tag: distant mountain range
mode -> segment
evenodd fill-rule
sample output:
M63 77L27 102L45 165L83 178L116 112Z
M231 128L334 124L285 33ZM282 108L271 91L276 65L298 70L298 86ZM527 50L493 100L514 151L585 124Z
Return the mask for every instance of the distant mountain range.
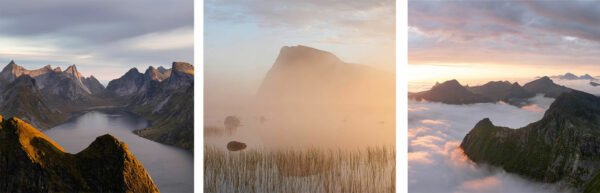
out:
M520 86L518 83L511 83L507 81L491 81L483 85L470 87L468 86L463 86L456 80L451 80L441 83L436 83L430 90L414 93L409 93L408 97L415 100L424 100L434 102L440 102L448 104L463 104L486 103L502 101L506 102L512 105L519 106L527 105L529 98L533 97L537 94L543 94L547 97L555 98L563 93L571 91L572 89L556 84L548 77L543 77Z
M63 71L59 68L53 68L49 65L36 70L28 70L12 61L0 72L0 90L4 91L0 96L0 111L3 115L20 117L27 122L42 130L50 128L65 121L65 120L86 110L109 108L123 108L133 112L151 121L151 127L135 132L139 135L159 142L193 150L193 66L183 62L174 62L171 69L149 67L143 75L134 68L130 70L118 79L110 81L106 89L94 76L84 77L74 64Z
M580 192L598 192L600 188L600 100L599 97L580 91L573 90L560 94L545 113L542 119L519 129L514 129L496 126L487 118L480 120L464 138L460 146L469 159L479 164L486 164L503 168L506 172L515 173L536 181L566 184L573 187Z
M597 79L588 74L587 74L581 76L577 76L571 73L567 73L563 75L552 76L552 78L554 78L566 80L597 80Z
M192 65L182 62L174 62L171 69L167 70L162 67L157 68L149 67L143 75L134 68L121 77L109 82L107 89L112 91L124 98L128 98L126 108L153 122L151 126L134 132L143 137L156 141L184 148L189 150L193 150L194 122L194 69Z
M68 153L58 145L35 128L21 120L17 118L4 119L0 117L0 174L0 191L5 192L160 192L146 170L129 150L127 145L108 134L97 138L87 148L76 154ZM23 76L12 80L23 79Z
M382 104L391 105L395 104L395 74L375 69L364 65L345 63L332 53L305 46L300 46L282 47L278 56L275 62L265 77L256 95L259 102L265 104L278 104L282 105L297 104L301 105L316 104L342 104L373 105Z

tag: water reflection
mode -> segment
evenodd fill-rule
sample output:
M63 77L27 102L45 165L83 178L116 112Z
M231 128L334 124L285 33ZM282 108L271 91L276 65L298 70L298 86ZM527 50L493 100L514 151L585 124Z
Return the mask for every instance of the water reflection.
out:
M161 192L193 192L193 154L187 151L155 142L138 136L132 133L133 130L144 128L148 125L147 121L140 117L123 111L105 112L92 111L75 118L44 132L47 136L55 141L67 151L71 153L76 153L84 149L91 144L96 137L109 133L127 144L131 152L142 163L149 173Z

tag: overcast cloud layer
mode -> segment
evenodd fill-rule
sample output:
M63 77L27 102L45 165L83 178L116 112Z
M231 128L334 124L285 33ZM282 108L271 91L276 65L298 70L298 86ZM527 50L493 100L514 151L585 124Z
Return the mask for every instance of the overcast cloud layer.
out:
M408 5L409 43L409 64L418 65L468 65L473 67L484 68L494 65L503 65L506 73L522 73L520 69L527 68L540 72L557 69L564 69L569 68L575 73L589 73L593 75L600 73L597 62L600 58L600 30L598 26L600 19L600 4L593 1L410 1Z
M492 167L477 166L464 155L459 146L463 138L479 120L488 117L495 125L513 128L519 128L540 119L553 100L540 95L532 99L533 105L519 108L502 103L485 103L469 105L450 105L439 103L409 101L408 107L408 142L409 146L408 155L408 190L415 193L438 192L490 192L495 193L508 192L565 192L552 185L531 182L516 175L507 173L501 169Z
M55 66L64 66L75 63L85 76L93 75L102 80L108 80L119 77L132 67L139 67L141 72L150 65L170 67L171 61L183 61L193 63L193 0L175 0L171 1L143 0L119 1L115 0L95 1L59 0L55 1L3 1L0 7L0 58L0 68L12 59L18 64L30 69L39 68L47 64Z

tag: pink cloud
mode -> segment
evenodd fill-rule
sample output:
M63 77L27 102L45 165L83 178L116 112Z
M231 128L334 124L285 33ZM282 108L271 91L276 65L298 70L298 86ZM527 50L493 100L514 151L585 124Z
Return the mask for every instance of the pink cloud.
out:
M414 128L408 129L408 139L412 139L417 137L419 134L424 133L431 131L431 129L426 127L417 127L419 128Z
M460 187L468 192L502 192L502 181L495 177L492 176L481 179L472 180L464 182Z
M438 152L438 153L447 157L446 162L447 163L457 168L464 168L475 169L475 164L465 155L463 150L459 147L461 142L459 141L449 141L444 145L444 149L439 151Z
M535 112L542 112L546 110L542 108L535 104L530 105L521 107L522 109Z
M409 152L407 156L409 166L411 164L417 163L424 164L433 164L434 162L435 161L431 159L430 156L429 152L421 151L417 152Z
M443 125L448 126L450 125L441 120L435 120L425 119L420 121L422 122L421 123L426 124L439 125Z
M414 147L417 146L428 148L435 151L439 151L442 149L435 143L443 142L444 140L443 138L436 136L428 135L426 136L421 136L411 141L410 145Z
M410 112L414 112L421 111L429 110L429 108L425 107L408 107L408 111Z

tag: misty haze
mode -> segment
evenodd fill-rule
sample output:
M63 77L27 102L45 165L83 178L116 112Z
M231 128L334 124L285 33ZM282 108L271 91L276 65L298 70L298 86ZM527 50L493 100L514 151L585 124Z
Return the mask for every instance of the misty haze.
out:
M264 174L266 178L281 179L280 183L295 183L271 189L258 181L255 185L261 191L269 190L277 191L281 188L291 188L295 190L310 190L320 192L334 191L343 188L351 188L353 192L375 191L380 192L393 192L394 187L395 133L395 83L394 74L378 70L364 65L345 63L331 53L304 46L282 47L275 62L256 91L237 96L221 97L219 90L249 90L231 85L210 85L216 90L205 90L205 149L205 159L208 167L205 171L205 187L211 191L241 189L249 188L231 182L222 175L241 175L236 172L251 172L249 176L239 176L240 180L251 180L259 176L252 176L253 170L248 168L210 168L214 167L233 167L232 163L220 163L212 159L216 156L259 156L259 160L270 162L271 156L283 156L281 160L265 166L258 166L257 174ZM227 153L225 148L232 141L243 142L248 146L239 152L232 151ZM350 177L365 171L376 172L370 176ZM303 156L304 153L317 155L317 163ZM296 168L307 171L290 175L288 169ZM359 168L346 168L355 160L360 162ZM311 168L329 162L333 168ZM325 180L337 173L341 173L344 177ZM289 162L296 158L307 161L297 163ZM350 183L358 183L357 187L347 187ZM329 151L338 152L334 154L325 153ZM236 100L230 102L223 98ZM233 126L228 122L235 120ZM282 179L276 176L288 176Z

